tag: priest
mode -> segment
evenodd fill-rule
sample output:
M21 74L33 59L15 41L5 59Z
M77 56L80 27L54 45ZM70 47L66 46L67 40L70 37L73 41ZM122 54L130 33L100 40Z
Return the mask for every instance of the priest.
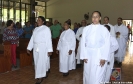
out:
M76 57L77 61L77 68L81 67L80 52L80 40L82 38L82 34L83 30L86 26L87 24L86 20L82 20L81 25L83 26L79 28L76 34L76 38L79 42L78 44L79 44L77 51Z
M114 26L117 40L119 45L119 48L115 55L116 59L116 60L118 63L119 67L123 66L122 65L122 62L124 59L126 52L127 43L128 39L128 28L123 24L122 23L122 18L119 17L117 20L117 24Z

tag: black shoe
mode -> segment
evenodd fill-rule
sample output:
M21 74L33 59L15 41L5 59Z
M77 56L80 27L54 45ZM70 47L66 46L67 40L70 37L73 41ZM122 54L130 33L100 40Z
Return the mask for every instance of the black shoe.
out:
M82 64L78 64L77 63L76 68L81 68Z
M50 69L49 68L48 73L50 73Z
M16 64L14 67L15 68L17 68Z
M119 62L118 66L121 67L122 67L122 62Z
M34 84L41 84L43 80L43 78L39 79L36 80L38 81Z
M64 77L69 75L69 71L68 73L63 73L63 75Z
M118 64L117 60L116 62L115 60L114 64Z

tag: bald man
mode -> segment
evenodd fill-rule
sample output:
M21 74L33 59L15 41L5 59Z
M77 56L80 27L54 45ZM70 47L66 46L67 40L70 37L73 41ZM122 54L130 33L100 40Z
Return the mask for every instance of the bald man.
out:
M58 21L59 20L55 20L54 22L54 26L53 24L50 28L52 32L52 38L56 39L57 38L60 36L61 30L62 28Z
M83 26L81 27L77 30L76 37L76 38L79 42L79 44L76 57L77 61L77 68L81 67L80 52L80 40L82 37L82 33L85 26L86 28L87 23L86 20L82 20L81 25Z
M105 16L104 19L104 25L106 25L110 26L111 30L110 28L110 32L111 36L116 37L115 33L114 26L109 23L109 17Z

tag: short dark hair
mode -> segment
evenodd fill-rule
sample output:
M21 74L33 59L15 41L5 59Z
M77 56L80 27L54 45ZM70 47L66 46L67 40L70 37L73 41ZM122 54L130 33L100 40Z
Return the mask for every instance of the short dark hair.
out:
M8 28L10 26L12 26L10 25L14 22L12 20L8 20L6 24Z
M96 12L98 13L100 17L102 16L100 12L98 11L94 11L92 14L92 15Z
M44 17L42 16L37 17L40 18L43 22L44 20L44 25L46 25L46 21Z
M103 17L106 18L109 20L109 17L107 16Z
M66 21L64 22L71 26L71 23L68 21Z
M108 30L110 33L110 26L108 25L104 25Z
M123 20L120 16L118 19L120 19L122 21Z

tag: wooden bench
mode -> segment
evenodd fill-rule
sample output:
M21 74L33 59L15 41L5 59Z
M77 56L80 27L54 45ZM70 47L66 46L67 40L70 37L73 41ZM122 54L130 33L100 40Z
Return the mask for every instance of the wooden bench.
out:
M27 52L27 46L29 42L29 39L20 39L19 42L19 47L17 47L17 58L21 59L20 60L20 68L27 66L32 66L33 58L32 54L28 55Z
M4 53L2 54L1 52L0 57L0 73L5 73L3 72L11 71L11 65L12 67L11 60L11 46L10 42L4 42Z

